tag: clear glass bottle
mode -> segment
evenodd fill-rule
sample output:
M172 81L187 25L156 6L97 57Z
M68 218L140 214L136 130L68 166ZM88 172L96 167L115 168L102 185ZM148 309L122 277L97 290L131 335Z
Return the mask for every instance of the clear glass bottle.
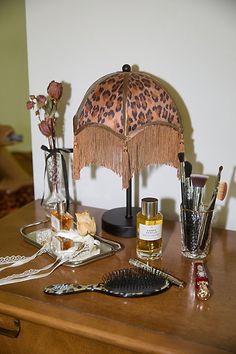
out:
M48 185L48 194L46 194L44 199L42 205L46 213L46 215L50 217L52 211L57 209L57 205L58 203L66 201L63 190L65 190L64 183L61 154L57 152L53 154L46 152L45 155L46 166Z
M67 212L66 211L66 203L64 202L60 202L58 203L57 204L57 210L52 211L51 214L51 226L52 230L56 232L62 230L70 230L73 226L73 219L72 215Z
M143 198L141 204L141 211L137 215L137 235L136 252L138 257L142 259L152 259L159 258L162 253L162 234L163 216L158 210L158 199L149 197L147 198Z

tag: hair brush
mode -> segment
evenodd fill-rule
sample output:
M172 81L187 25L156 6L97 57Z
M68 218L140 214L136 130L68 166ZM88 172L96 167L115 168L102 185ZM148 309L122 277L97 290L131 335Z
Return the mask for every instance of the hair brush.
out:
M123 297L137 297L153 295L163 291L170 287L170 283L168 280L161 276L150 273L142 269L130 268L128 269L123 269L115 270L109 273L104 275L101 283L88 285L72 284L64 283L47 286L44 290L45 294L58 295L62 295L79 293L87 291L94 291L103 293L109 295Z

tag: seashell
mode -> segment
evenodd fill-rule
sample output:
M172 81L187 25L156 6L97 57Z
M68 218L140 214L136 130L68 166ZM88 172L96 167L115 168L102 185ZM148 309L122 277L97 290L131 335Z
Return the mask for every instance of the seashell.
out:
M79 213L75 213L76 217L77 225L77 229L80 235L84 236L88 234L94 235L96 232L96 223L94 217L91 217L87 210L83 212Z

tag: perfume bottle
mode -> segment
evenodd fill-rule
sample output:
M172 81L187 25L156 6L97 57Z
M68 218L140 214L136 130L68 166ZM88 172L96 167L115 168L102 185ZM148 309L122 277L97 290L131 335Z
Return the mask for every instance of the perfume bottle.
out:
M138 257L142 259L154 259L160 257L162 253L162 234L163 216L158 210L158 199L149 197L150 198L143 198L141 202L141 211L137 215L137 235L136 252Z
M73 225L73 219L72 215L67 212L66 211L66 204L64 201L62 202L57 203L57 209L51 212L51 226L52 230L56 232L62 230L68 230L72 229Z

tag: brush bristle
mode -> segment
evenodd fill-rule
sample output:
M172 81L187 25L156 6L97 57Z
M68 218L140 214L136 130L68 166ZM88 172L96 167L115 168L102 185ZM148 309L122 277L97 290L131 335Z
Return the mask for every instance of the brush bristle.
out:
M224 200L227 193L227 191L228 187L226 182L221 182L219 185L217 195L217 199L221 201L223 201Z
M205 185L209 177L204 175L196 174L192 174L191 177L192 185L195 187L199 187L203 188Z
M191 176L192 170L192 165L189 161L185 161L184 170L185 168L185 176L186 178Z
M115 270L107 274L103 277L103 281L105 285L106 289L107 289L113 292L131 293L136 292L136 293L143 292L153 292L165 284L165 279L158 274L154 274L150 273L143 269L130 268L128 269L123 269Z
M179 153L178 154L178 158L181 164L182 161L183 163L184 161L184 154L185 153L181 152Z

